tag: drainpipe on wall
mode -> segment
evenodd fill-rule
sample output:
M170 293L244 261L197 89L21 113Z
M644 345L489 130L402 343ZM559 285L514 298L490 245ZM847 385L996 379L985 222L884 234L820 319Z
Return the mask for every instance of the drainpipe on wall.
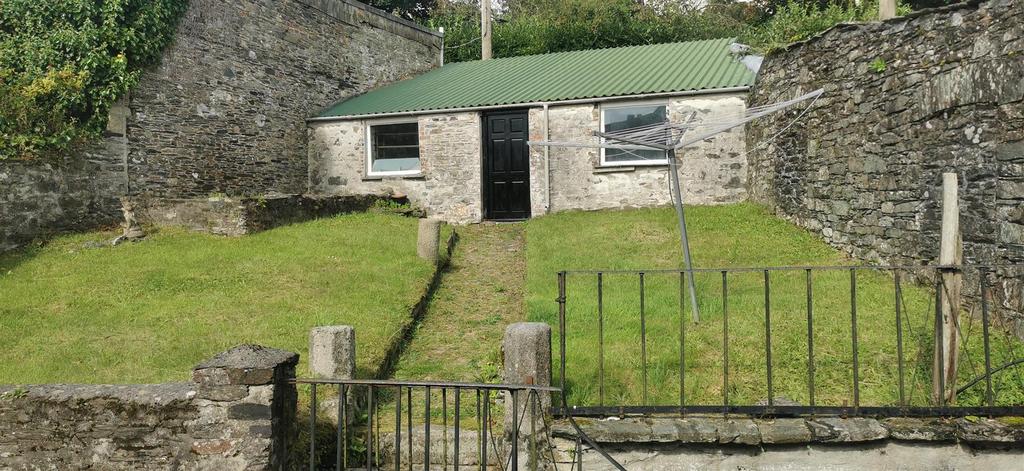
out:
M545 180L545 190L546 194L545 203L545 212L546 214L551 212L551 188L550 179L551 175L550 170L550 146L544 146L544 158ZM543 137L544 141L549 141L549 103L543 103L544 128Z

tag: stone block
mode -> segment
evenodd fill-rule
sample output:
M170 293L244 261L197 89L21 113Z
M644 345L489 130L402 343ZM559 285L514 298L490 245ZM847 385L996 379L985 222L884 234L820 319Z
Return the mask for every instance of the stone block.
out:
M822 442L859 442L881 440L889 436L889 431L876 420L869 418L850 418L826 417L806 421L816 440Z
M502 346L504 362L503 369L503 378L505 383L544 386L551 386L551 327L544 323L516 323L508 326L505 331ZM538 392L535 400L526 392L520 392L518 399L520 408L518 417L526 417L522 425L529 423L530 400L538 401L537 408L540 414L549 409L551 405L551 393ZM507 407L505 415L506 429L512 429L513 415L517 412L511 407Z
M761 441L766 444L781 444L804 443L810 442L813 436L804 419L775 419L773 420L759 420L755 421L761 436Z
M419 257L432 262L438 262L439 251L441 220L432 218L424 218L419 220L418 228L417 249L417 253Z
M283 380L294 373L294 369L299 357L296 353L254 345L243 345L231 349L197 365L193 371L193 381L203 386L234 385L267 385L279 380Z
M356 344L355 331L353 326L322 326L311 329L309 337L309 363L311 372L318 377L336 379L354 379L356 359Z

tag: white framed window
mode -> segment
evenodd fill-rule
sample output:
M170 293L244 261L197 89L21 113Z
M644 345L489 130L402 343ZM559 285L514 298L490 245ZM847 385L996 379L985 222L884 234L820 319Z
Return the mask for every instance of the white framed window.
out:
M600 129L604 132L618 131L635 127L664 122L667 116L667 103L659 101L653 102L638 102L606 103L601 105L600 120ZM600 166L667 165L667 152L638 146L630 147L622 149L615 149L601 148Z
M412 175L418 175L420 171L420 155L418 121L388 121L371 123L366 126L367 152L367 167L369 176Z

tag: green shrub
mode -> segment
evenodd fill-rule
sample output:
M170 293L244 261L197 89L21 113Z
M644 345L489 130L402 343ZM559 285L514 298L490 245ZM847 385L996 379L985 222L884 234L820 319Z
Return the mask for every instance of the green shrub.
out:
M762 0L754 2L735 2L731 0L713 0L704 8L689 7L685 2L638 2L631 0L509 0L506 11L496 14L493 26L493 57L505 57L564 51L731 37L735 37L759 51L767 51L810 37L840 22L877 19L878 1L855 2L851 0ZM448 0L437 3L427 23L432 28L445 27L446 62L477 60L480 56L478 3ZM910 8L900 5L899 14L909 13Z
M157 61L161 50L172 40L177 22L187 7L187 0L2 0L0 4L0 159L58 159L70 149L100 135L104 127L110 106L136 83L143 68Z
M763 22L746 28L741 37L741 41L761 51L770 51L784 46L790 43L807 39L839 23L859 21L872 21L878 18L878 1L874 0L857 3L848 3L830 2L824 5L813 2L790 0L786 3L778 7L773 15ZM899 3L898 14L905 14L910 11L909 7Z

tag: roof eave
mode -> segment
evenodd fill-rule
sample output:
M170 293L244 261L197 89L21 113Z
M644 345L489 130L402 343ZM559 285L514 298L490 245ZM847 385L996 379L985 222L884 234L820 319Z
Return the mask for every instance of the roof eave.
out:
M489 105L455 108L447 108L381 113L375 113L355 115L323 116L312 117L305 119L309 123L344 121L383 118L402 116L411 116L468 112L516 108L525 108L540 107L544 105L564 105L598 103L607 101L644 99L651 98L690 96L745 92L750 90L750 85L694 90L611 96L566 100L540 101L508 104L502 105Z

